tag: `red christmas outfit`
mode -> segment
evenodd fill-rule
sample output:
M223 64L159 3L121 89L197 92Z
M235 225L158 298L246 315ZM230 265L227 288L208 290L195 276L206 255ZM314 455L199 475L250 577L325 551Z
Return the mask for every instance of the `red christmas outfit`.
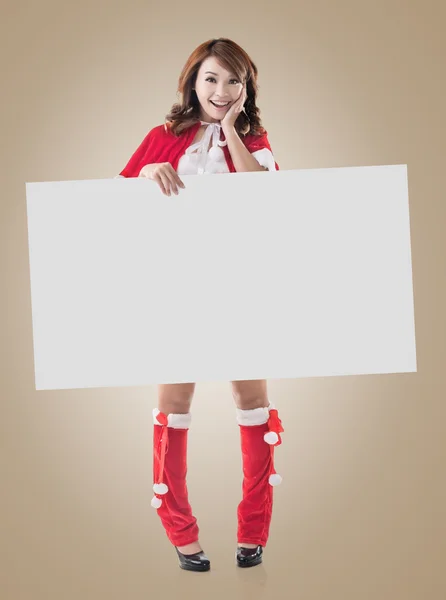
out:
M242 499L238 507L238 542L254 544L264 547L268 540L273 501L273 487L281 482L281 477L274 470L274 447L281 444L282 425L276 410L270 403L269 407L250 410L237 409L237 422L240 428L243 471ZM198 540L199 530L189 502L186 480L187 472L187 438L192 414L162 414L156 408L153 412L153 485L154 495L151 504L156 509L170 541L175 546L185 546ZM141 170L147 164L169 162L176 171L180 160L191 146L201 123L196 123L176 138L170 130L170 122L150 130L119 175L126 177L138 177ZM271 151L266 131L260 135L240 136L250 153L256 153L258 161L265 160L265 155L260 159L258 151ZM217 144L222 148L229 172L236 172L227 145ZM278 171L279 166L270 155L268 163Z

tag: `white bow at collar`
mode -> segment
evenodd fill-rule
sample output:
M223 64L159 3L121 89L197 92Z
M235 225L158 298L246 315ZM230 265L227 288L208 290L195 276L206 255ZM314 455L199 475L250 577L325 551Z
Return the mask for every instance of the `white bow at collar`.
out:
M221 153L220 147L227 146L227 140L221 141L220 139L221 127L221 123L209 123L201 120L201 124L208 126L203 137L200 141L190 146L186 151L187 155L196 151L200 154L199 161L198 173L201 174L204 172L209 144L212 138L212 145L209 151L210 154L216 155Z

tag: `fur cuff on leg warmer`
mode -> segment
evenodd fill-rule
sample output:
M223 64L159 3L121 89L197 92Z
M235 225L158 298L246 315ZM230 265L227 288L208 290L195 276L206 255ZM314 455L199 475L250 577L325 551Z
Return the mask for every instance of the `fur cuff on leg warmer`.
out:
M191 424L191 413L179 414L174 414L172 413L167 415L167 427L178 429L189 429ZM153 409L153 423L156 425L165 425L164 421L166 416L157 409Z
M269 416L269 411L275 407L270 402L268 407L264 407L253 409L244 410L242 409L236 408L236 414L237 424L245 426L252 426L264 424L268 422Z

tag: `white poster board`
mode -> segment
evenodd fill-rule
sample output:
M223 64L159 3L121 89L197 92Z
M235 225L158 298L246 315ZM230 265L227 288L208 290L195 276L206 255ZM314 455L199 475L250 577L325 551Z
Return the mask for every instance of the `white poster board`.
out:
M239 173L216 176L183 176L186 187L178 196L165 197L154 182L137 178L80 181L26 183L36 390L148 385L158 383L219 380L292 378L412 372L416 371L416 357L407 172L406 165L384 166Z

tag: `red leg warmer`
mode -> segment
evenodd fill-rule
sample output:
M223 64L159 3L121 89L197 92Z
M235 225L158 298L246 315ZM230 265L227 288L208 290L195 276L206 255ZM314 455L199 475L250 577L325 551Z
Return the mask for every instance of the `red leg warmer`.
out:
M196 519L193 515L189 501L186 481L187 469L187 439L190 422L190 414L174 414L166 415L155 409L153 413L154 421L153 444L153 475L155 495L152 500L152 507L156 508L167 535L172 544L180 547L197 541L199 537L199 531Z
M237 409L237 420L240 426L243 472L244 477L242 486L243 498L238 507L238 543L247 543L259 545L265 548L268 539L273 507L273 486L280 484L282 478L274 470L274 446L281 444L280 434L283 430L277 411L271 405L267 408L244 410Z

